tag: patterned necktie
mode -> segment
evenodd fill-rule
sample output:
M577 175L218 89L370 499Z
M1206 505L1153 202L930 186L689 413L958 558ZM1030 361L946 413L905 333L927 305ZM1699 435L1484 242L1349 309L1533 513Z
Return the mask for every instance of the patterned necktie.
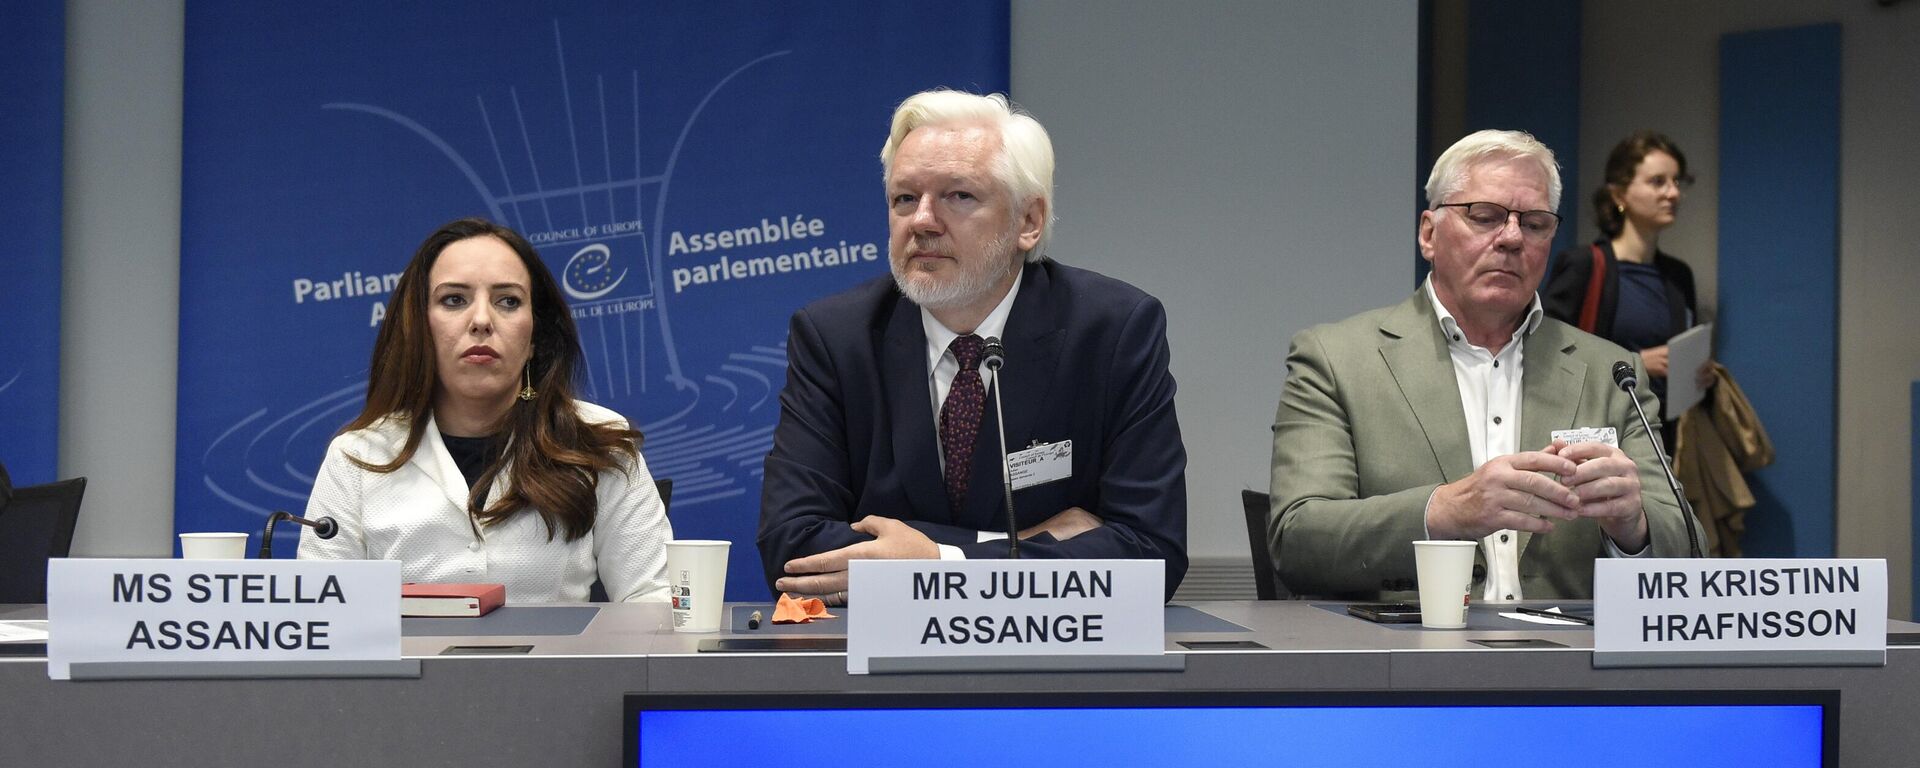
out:
M979 371L983 348L982 338L971 334L956 338L949 348L960 365L940 412L940 438L944 459L944 474L951 512L957 517L965 503L972 463L973 450L983 413L985 391Z

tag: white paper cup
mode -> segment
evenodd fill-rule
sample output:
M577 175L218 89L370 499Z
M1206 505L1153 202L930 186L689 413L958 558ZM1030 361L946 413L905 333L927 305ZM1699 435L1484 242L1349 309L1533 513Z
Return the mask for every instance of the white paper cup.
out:
M1471 541L1423 541L1414 541L1420 606L1423 627L1441 629L1456 629L1465 627L1465 612L1477 542Z
M667 543L667 575L672 604L673 628L680 632L716 633L720 629L730 542L717 540L675 540Z
M226 559L230 560L245 559L246 546L248 541L248 533L217 532L179 534L182 555L182 559Z

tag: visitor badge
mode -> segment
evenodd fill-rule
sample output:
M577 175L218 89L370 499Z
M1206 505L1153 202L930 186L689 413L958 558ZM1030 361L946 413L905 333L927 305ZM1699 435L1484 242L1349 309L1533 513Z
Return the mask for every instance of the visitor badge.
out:
M1072 440L1064 440L1055 443L1037 444L1024 450L1011 453L1007 457L1012 488L1017 490L1067 478L1071 475L1072 459Z

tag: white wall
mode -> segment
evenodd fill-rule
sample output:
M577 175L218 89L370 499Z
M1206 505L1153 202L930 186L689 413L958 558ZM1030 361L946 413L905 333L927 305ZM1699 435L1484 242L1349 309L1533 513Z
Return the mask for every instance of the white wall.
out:
M1046 125L1056 144L1059 226L1051 251L1060 261L1124 279L1161 298L1168 311L1179 415L1189 456L1189 550L1195 560L1249 558L1239 491L1268 489L1271 434L1290 336L1301 329L1403 299L1413 289L1418 7L1413 2L1343 3L1244 1L1192 3L1123 0L1103 3L1015 2L1013 16L1013 96Z
M130 3L73 0L66 6L67 30L63 186L63 261L59 475L90 478L72 549L77 556L165 556L171 554L177 378L184 7L182 0Z
M1194 5L1129 0L1108 3L1015 2L1013 17L1013 91L1051 130L1059 152L1060 226L1053 250L1063 261L1115 275L1159 296L1168 307L1183 429L1190 456L1191 550L1195 557L1246 561L1238 491L1267 488L1270 431L1288 339L1296 330L1398 300L1412 289L1417 7L1409 0L1353 5L1245 0ZM183 9L179 1L131 4L70 0L61 474L92 477L75 554L159 555L171 549L176 383Z
M1920 118L1920 5L1909 1L1887 9L1866 0L1746 0L1738 3L1613 0L1587 3L1583 19L1581 176L1599 180L1610 145L1634 129L1651 126L1678 141L1701 180L1684 202L1681 217L1661 245L1693 266L1706 305L1713 306L1717 276L1719 37L1724 33L1833 22L1841 24L1839 375L1836 475L1837 555L1888 558L1893 616L1907 617L1911 607L1910 496L1911 451L1909 385L1920 377L1920 335L1913 332L1912 296L1920 295L1920 217L1912 213L1920 201L1920 152L1914 151L1913 128ZM1729 255L1728 269L1739 269L1738 255Z

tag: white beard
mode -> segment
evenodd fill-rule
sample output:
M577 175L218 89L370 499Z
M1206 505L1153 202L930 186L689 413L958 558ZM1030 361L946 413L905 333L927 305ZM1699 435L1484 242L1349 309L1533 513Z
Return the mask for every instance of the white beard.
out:
M898 261L890 259L890 269L896 284L903 294L917 305L934 310L968 305L982 298L1019 268L1019 260L1013 258L1016 232L1009 231L1005 236L987 244L985 257L970 264L964 261L957 262L959 269L942 284L929 275L906 272ZM950 249L918 248L949 255Z

